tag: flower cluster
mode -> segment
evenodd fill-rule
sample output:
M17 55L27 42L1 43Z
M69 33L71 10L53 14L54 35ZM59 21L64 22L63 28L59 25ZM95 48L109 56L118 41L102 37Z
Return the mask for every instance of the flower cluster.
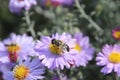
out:
M103 68L101 70L102 73L105 74L109 74L113 72L117 74L119 77L120 75L120 68L119 70L120 66L120 44L108 45L107 43L103 48L101 52L98 53L96 59L97 63L95 63L99 66L102 66ZM117 27L112 30L112 34L113 38L119 40L120 38L120 27Z
M35 7L35 11L41 15L42 17L42 15L46 17L45 19L49 19L47 18L54 20L51 22L56 23L58 23L54 25L63 26L59 23L66 22L62 25L65 26L70 26L65 24L71 22L72 22L71 27L75 20L77 23L75 21L75 24L78 24L79 18L76 18L76 15L73 15L74 13L77 14L78 10L84 18L88 20L93 27L94 25L97 31L96 25L98 29L99 32L99 28L102 33L103 32L101 28L98 27L96 23L90 21L91 19L85 12L83 8L78 4L81 3L79 0L75 2L75 0L10 0L8 6L11 12L15 13L19 13L23 12L24 9L25 11L25 15L23 19L26 21L26 25L28 25L28 29L33 37L28 36L25 34L21 35L17 35L13 33L7 38L2 41L0 41L0 80L38 80L44 78L43 74L44 74L45 66L47 69L54 70L62 70L67 68L68 69L83 66L81 67L86 67L89 62L93 59L95 49L94 49L90 43L89 38L88 36L85 36L81 33L72 34L64 33L60 34L56 33L51 35L52 36L43 36L45 35L40 36L40 39L35 41L32 37L36 38L35 32L33 28L35 27L34 21L30 21L31 13L29 15L29 11L32 6L36 6L38 1L40 2L38 6L40 7ZM96 62L97 66L102 66L101 73L106 74L112 73L112 72L120 76L120 44L109 45L107 43L103 48L96 56ZM111 32L111 36L115 39L119 41L120 39L120 27L115 27ZM74 3L76 3L75 8L74 6L75 12L72 13L72 12L66 9L62 9L65 7L73 7ZM56 75L51 79L54 80L60 80L62 79ZM66 75L62 75L63 79L62 80L69 80ZM68 13L62 16L60 15L64 12L68 12ZM61 21L56 17L60 16L62 21ZM98 39L98 36L95 36L95 39ZM45 10L43 10L47 8L49 11ZM67 30L67 27L63 29ZM98 41L104 41L102 39ZM73 21L71 20L68 19L72 19L73 17ZM56 32L57 28L55 28ZM55 14L60 13L57 15ZM88 18L85 17L88 16ZM41 7L43 8L38 8Z
M82 33L76 34L73 38L70 34L64 33L61 35L60 36L57 32L55 35L54 33L51 37L47 36L42 36L41 40L38 40L35 46L35 50L37 54L38 52L39 57L42 61L41 62L46 66L51 69L58 69L56 68L64 69L64 65L67 68L69 68L73 66L86 66L87 63L92 59L94 50L91 46L89 42L89 38L87 37L83 37Z
M17 62L17 60L21 58L21 59L25 59L26 60L28 55L29 56L35 55L33 49L35 43L32 37L28 37L26 34L22 35L17 35L13 33L12 33L9 38L8 38L4 40L2 41L4 42L0 42L0 48L1 46L0 51L0 61L4 63L5 62Z
M33 50L34 45L35 43L33 38L28 36L25 34L21 35L17 35L13 33L12 33L9 38L6 39L0 42L0 63L1 67L0 68L0 72L2 72L2 78L5 80L31 80L36 79L34 80L41 79L44 77L40 75L44 73L44 68L39 59L36 57L32 59L31 58L37 55L35 53Z
M61 35L57 33L50 36L42 36L41 39L36 41L36 44L33 38L28 36L25 34L21 35L17 35L13 33L12 33L9 38L6 39L0 42L0 62L1 66L0 70L3 74L2 78L3 78L6 80L31 80L35 79L35 80L44 78L43 77L42 75L44 72L44 66L45 66L49 69L55 70L58 69L62 69L62 71L65 67L69 69L70 68L74 66L74 67L85 66L87 65L88 61L92 60L94 51L94 48L92 48L90 43L89 42L89 38L85 36L81 33L76 34L72 36L72 35L65 33L61 34ZM8 66L9 65L11 66Z

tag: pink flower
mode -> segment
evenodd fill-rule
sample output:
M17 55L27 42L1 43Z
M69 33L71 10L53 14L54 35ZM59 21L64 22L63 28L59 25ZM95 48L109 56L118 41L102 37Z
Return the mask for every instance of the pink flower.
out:
M114 39L120 40L120 27L117 27L112 30L112 35Z

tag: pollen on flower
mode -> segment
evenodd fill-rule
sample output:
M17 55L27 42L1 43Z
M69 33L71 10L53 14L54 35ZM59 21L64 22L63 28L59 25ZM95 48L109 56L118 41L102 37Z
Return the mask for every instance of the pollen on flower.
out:
M16 80L25 80L25 79L29 73L29 68L23 65L17 65L13 70L14 75L15 79Z
M7 45L7 49L9 53L16 53L20 50L20 46L16 44L9 44L11 45Z
M81 48L77 43L74 48L75 49L80 52L81 50Z
M113 63L120 63L120 53L118 52L112 52L108 57L109 61Z
M55 54L59 54L58 55L62 53L62 49L60 47L53 44L50 44L49 47L50 51Z
M9 54L8 55L10 61L12 62L16 62L17 60L17 53L20 49L19 45L15 44L11 44L6 46Z

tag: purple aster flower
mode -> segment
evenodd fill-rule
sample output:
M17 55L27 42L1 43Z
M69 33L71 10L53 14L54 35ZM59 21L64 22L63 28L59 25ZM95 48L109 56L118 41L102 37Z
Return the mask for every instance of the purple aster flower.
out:
M92 48L90 42L89 41L89 37L85 36L84 37L82 33L78 33L74 35L74 37L77 41L75 47L73 48L77 50L77 55L73 57L75 57L75 65L78 66L87 66L85 65L89 62L88 61L92 60L94 51L94 50L93 46Z
M0 80L4 80L4 73L6 68L5 68L3 63L0 62Z
M9 5L9 7L11 12L19 13L23 10L21 9L29 10L30 9L32 5L36 5L37 4L36 0L10 0Z
M11 69L16 65L12 63L4 63L0 62L0 80L4 80L4 76L6 75L6 71L10 70Z
M55 35L52 35L52 37L47 36L43 36L41 39L41 40L42 41L38 40L35 46L35 51L39 54L39 58L41 59L43 64L49 68L52 69L61 68L59 69L64 69L64 66L66 66L66 68L70 68L72 66L69 64L73 64L73 59L70 53L75 53L75 51L73 50L71 50L74 46L75 39L73 39L72 40L71 35L64 33L61 35L60 35L56 33Z
M55 7L60 5L65 6L69 6L73 5L74 1L75 0L41 0L42 5L49 6L55 6Z
M108 45L106 44L103 48L102 50L103 51L98 53L96 59L98 67L99 66L103 66L103 68L101 70L102 73L107 74L111 73L112 71L116 73L120 76L120 44L116 44L112 46L113 45Z
M4 79L7 80L35 80L45 78L41 75L44 73L44 68L42 64L41 64L39 59L37 58L32 59L32 62L30 58L29 57L26 61L20 60L17 65L16 65L11 69L13 70L6 70L4 75Z
M3 41L3 42L4 43L0 42L0 61L4 63L7 62L16 62L19 58L26 59L27 59L28 56L35 56L35 54L33 50L34 42L33 38L32 37L28 37L28 36L24 34L25 35L17 35L13 33L13 34L10 35L10 37L4 40Z
M112 35L114 39L120 40L120 27L117 27L112 30Z

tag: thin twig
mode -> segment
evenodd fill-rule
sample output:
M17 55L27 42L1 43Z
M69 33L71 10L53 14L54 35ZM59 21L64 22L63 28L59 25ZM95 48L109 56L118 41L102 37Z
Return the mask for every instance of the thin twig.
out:
M119 80L119 76L115 73L115 80Z
M62 75L61 77L60 69L58 69L56 70L58 75L60 79L61 80L62 80Z
M29 11L25 11L25 20L27 24L28 28L28 31L30 31L32 36L35 38L36 37L34 29L34 25L35 25L34 21L32 21L30 20L30 16Z
M84 18L89 21L89 22L98 32L103 33L103 31L99 25L95 22L93 21L91 17L87 15L79 3L79 0L75 0L76 5L79 10L79 11Z

